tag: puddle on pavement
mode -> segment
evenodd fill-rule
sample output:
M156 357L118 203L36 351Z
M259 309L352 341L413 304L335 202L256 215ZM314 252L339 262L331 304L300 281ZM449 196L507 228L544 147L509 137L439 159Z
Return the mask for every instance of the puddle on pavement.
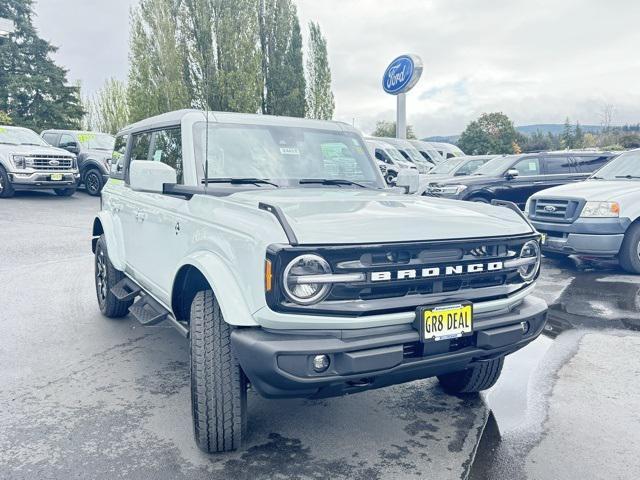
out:
M528 453L538 441L546 414L548 397L552 390L556 373L562 365L572 357L584 332L596 330L617 333L621 331L640 331L640 276L626 274L615 263L573 259L558 261L545 260L545 267L536 294L549 302L548 321L543 335L523 349L507 357L501 379L491 390L484 394L491 413L479 444L474 462L470 470L469 479L524 478L523 464ZM549 352L554 345L554 352Z

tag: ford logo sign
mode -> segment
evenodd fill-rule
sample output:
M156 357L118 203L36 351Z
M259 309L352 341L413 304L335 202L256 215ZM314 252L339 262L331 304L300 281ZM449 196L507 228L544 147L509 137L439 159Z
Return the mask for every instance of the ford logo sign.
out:
M51 160L47 163L51 166L59 166L60 162L57 160Z
M551 205L548 205L544 207L544 211L550 213L556 212L556 207Z
M383 77L383 90L389 94L396 95L407 92L413 88L418 81L422 73L423 68L421 59L415 55L403 55L393 60L386 70Z

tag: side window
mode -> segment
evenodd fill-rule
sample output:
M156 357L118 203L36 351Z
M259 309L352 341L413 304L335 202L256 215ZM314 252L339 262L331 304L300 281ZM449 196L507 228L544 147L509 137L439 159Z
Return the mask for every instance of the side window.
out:
M153 161L161 162L175 169L177 174L177 184L184 184L183 171L181 133L180 127L171 129L156 131L154 134L153 149L153 153L151 157Z
M459 176L469 175L479 168L484 162L481 160L473 160L466 163L457 170L456 175Z
M576 165L578 172L583 173L591 173L598 169L604 165L609 161L611 157L607 156L575 156Z
M535 176L540 174L539 159L535 157L525 158L519 161L514 165L510 168L518 170L520 176Z
M122 179L123 177L125 156L126 150L127 145L128 135L118 135L115 141L114 150L112 154L111 167L111 176L115 178Z
M375 152L375 158L379 160L389 164L391 163L390 158L386 155L384 151L380 149L376 149Z
M59 147L62 148L67 148L71 146L76 146L77 142L73 136L68 134L62 134L59 141Z
M132 139L132 143L131 156L130 154L131 161L136 160L149 160L149 153L151 142L151 132L144 132L137 134L133 135Z
M544 173L550 175L568 174L575 173L573 166L569 157L561 156L557 157L543 157Z
M452 153L447 153L446 155L446 159L452 158L456 156Z
M57 142L56 142L58 134L52 133L46 133L41 137L48 143L53 146L57 146Z

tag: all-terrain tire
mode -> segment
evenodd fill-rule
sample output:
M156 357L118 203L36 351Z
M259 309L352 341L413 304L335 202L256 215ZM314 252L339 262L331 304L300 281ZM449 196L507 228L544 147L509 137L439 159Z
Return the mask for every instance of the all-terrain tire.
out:
M76 190L75 186L70 188L58 189L54 189L55 194L59 196L65 197L69 197L75 194Z
M104 185L103 179L101 173L95 168L91 168L85 173L84 178L84 183L86 191L89 195L94 196L99 196Z
M224 320L219 306L211 290L204 290L197 293L191 305L190 320L190 348L192 412L195 441L200 449L208 453L227 452L239 448L246 431L247 407L247 380L231 350L231 327Z
M504 361L504 356L490 361L483 362L471 368L459 372L455 372L438 376L438 379L442 387L446 392L451 394L472 393L488 389L494 385L500 376Z
M128 301L121 301L111 292L111 288L121 281L126 275L115 268L109 259L104 234L97 241L95 253L95 266L94 273L96 288L96 293L100 309L103 314L110 318L120 318L126 316L129 308L133 304L133 299Z
M9 198L14 195L15 191L11 183L10 183L8 175L5 169L0 164L0 198Z
M619 254L619 262L623 269L630 273L640 274L640 223L636 223L629 228L625 234L624 239Z

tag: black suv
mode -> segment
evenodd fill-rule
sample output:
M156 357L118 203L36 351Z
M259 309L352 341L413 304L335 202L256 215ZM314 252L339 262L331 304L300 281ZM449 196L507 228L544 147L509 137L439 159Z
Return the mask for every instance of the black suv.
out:
M523 208L531 195L543 189L584 180L592 173L611 159L615 155L609 152L564 151L562 152L548 152L502 156L491 160L469 176L430 183L423 195L429 196L488 203L494 199L510 201Z
M109 177L110 165L115 140L113 136L103 133L66 130L45 130L41 135L44 140L52 146L64 149L77 155L77 161L80 174L79 186L84 184L87 193L93 196L98 196Z

